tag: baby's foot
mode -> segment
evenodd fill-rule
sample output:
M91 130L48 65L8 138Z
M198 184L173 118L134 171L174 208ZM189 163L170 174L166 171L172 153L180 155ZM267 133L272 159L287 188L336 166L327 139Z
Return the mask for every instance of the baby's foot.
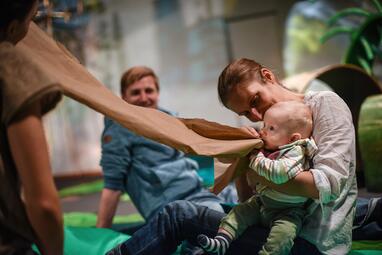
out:
M205 235L202 234L198 235L197 240L199 244L204 250L208 252L215 253L218 255L224 255L229 246L231 240L227 240L227 239L226 235L219 235L219 234L214 238L210 238Z

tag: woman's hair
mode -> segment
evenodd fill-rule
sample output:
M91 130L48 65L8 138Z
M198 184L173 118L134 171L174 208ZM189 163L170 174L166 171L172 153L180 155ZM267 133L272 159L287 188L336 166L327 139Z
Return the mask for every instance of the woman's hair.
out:
M238 85L243 85L247 84L255 79L256 79L261 83L265 82L260 71L263 67L262 65L251 59L241 58L229 64L222 72L219 77L218 82L218 91L219 99L225 107L230 93L233 88Z
M16 20L23 21L31 10L34 4L37 0L1 0L0 3L0 28L2 29L6 28L10 24L12 20Z
M156 75L152 69L144 66L137 66L129 69L123 74L121 80L120 85L120 89L121 95L123 95L126 89L132 84L140 80L145 77L149 76L153 76L157 90L159 91L159 83L158 79Z

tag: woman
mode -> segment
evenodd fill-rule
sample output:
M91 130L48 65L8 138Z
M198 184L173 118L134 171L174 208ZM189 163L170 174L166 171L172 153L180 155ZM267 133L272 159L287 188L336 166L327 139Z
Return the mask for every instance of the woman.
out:
M1 0L0 6L0 98L2 105L1 111L0 146L1 150L0 171L0 254L35 254L31 247L32 243L36 244L42 254L50 254L59 255L63 253L63 226L59 200L52 176L47 146L42 123L42 115L53 108L60 99L60 92L57 85L51 84L41 71L34 65L32 60L18 51L14 46L25 37L31 21L37 10L38 0Z
M281 192L310 198L307 208L308 214L305 219L301 233L292 250L291 254L319 254L323 253L338 254L345 254L349 252L351 247L352 224L355 213L355 205L357 194L355 171L355 134L350 111L344 101L332 92L311 92L306 95L295 93L283 87L271 71L252 60L246 59L240 59L230 64L224 69L219 78L218 90L221 101L229 109L240 115L244 115L252 121L262 120L264 112L273 104L283 101L302 101L312 109L314 123L313 136L319 149L313 160L313 166L309 171L305 171L285 184L277 185L269 182L252 171L248 171L248 186L245 176L237 180L239 195L242 202L253 194L250 187L254 182L259 182ZM129 240L112 250L110 254L171 254L182 240L186 239L193 243L198 234L205 232L211 236L216 234L220 219L226 215L183 201L170 204L150 222L132 236ZM233 242L227 254L252 254L258 251L265 241L268 230L252 226L246 231L243 236Z

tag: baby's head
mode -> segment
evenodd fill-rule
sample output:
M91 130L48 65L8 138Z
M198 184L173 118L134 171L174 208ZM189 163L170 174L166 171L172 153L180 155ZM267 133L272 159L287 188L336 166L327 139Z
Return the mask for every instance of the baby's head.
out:
M260 130L260 135L264 142L264 148L268 150L277 150L280 146L302 139L309 138L311 135L313 127L312 114L310 108L302 102L294 101L283 101L285 102L280 102L273 105L265 112L263 120L264 122L264 127Z

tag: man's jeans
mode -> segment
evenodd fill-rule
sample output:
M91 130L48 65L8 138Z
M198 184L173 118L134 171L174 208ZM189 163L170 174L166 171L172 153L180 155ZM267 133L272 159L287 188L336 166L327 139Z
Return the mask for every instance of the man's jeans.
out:
M198 206L187 201L176 201L169 204L159 213L143 227L135 233L133 237L112 250L109 254L119 255L120 254L171 254L176 251L178 245L185 239L192 244L196 245L196 237L202 233L212 237L216 234L219 225L221 220L226 214L212 210L202 206ZM233 242L227 254L256 254L265 242L269 232L267 229L253 226L246 230L239 239ZM305 240L301 238L296 238L291 254L310 254L308 255L320 254L316 247ZM193 252L193 254L204 254L200 249L199 252Z
M357 205L355 218L353 224L353 240L382 240L382 198L371 198L373 199L357 198Z

